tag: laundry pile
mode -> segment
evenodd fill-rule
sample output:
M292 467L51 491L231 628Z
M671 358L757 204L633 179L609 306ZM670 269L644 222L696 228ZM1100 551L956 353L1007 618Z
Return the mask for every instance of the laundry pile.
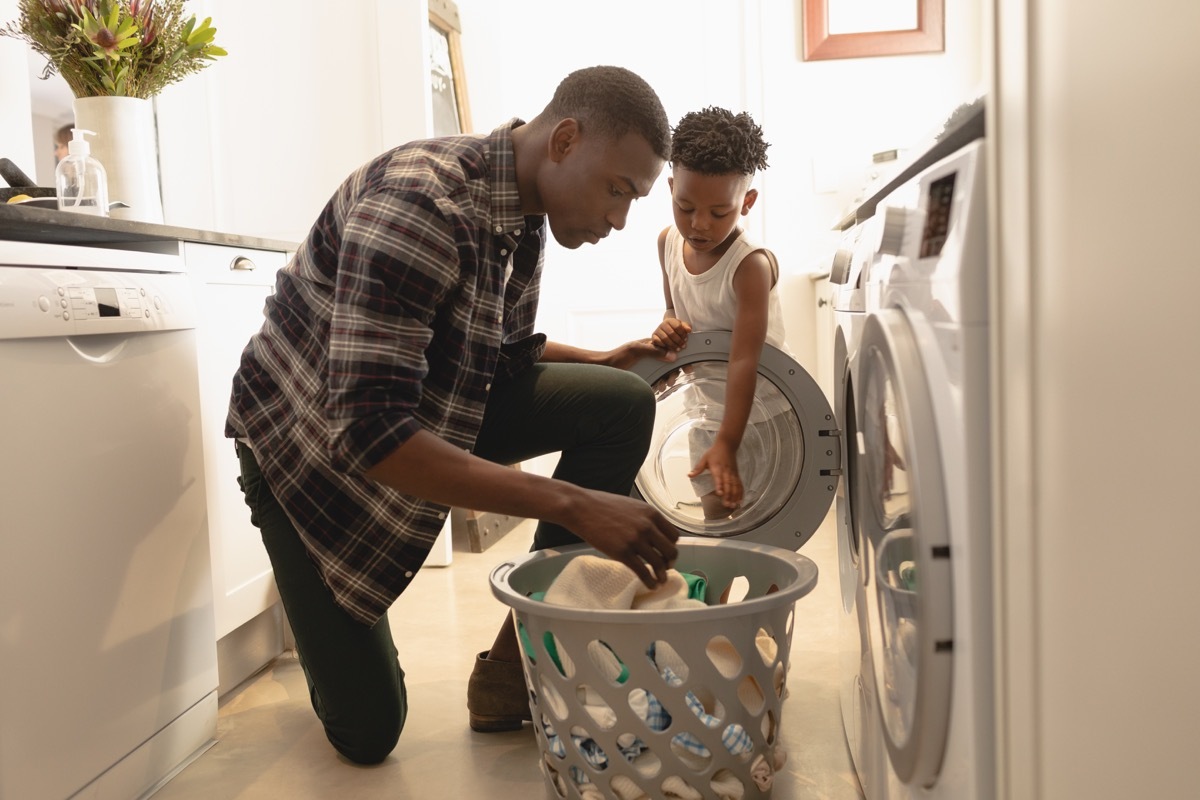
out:
M594 556L579 556L571 560L546 592L531 596L550 604L578 608L607 609L667 609L705 607L706 578L669 569L667 582L650 591L626 567L612 560ZM629 707L650 731L664 731L672 725L672 715L652 692L636 687L629 692ZM668 642L659 640L651 644L645 653L667 686L682 686L689 668ZM670 738L670 752L679 762L696 771L703 771L713 755L699 738L685 730ZM588 644L588 657L609 685L625 684L630 670L606 643L595 639ZM647 777L654 775L661 762L642 739L631 733L622 733L616 739L621 755ZM582 684L575 693L577 701L601 729L609 729L617 725L617 716L596 690ZM753 757L750 776L762 791L768 790L787 757L779 747ZM580 726L574 726L569 739L588 765L600 771L607 767L609 755ZM726 676L738 673L742 661L729 640L719 636L708 644L706 651L714 666ZM720 727L726 711L716 698L706 703L692 690L685 694L685 705L707 729ZM562 794L566 794L566 781L548 756L566 757L566 744L543 713L541 721L548 745L547 767ZM731 723L721 731L721 742L730 755L752 758L755 742L741 725ZM722 800L742 800L746 790L741 780L728 769L720 769L711 778L711 787ZM662 796L671 800L698 800L704 796L679 776L666 776L661 785ZM567 775L585 800L605 800L605 796L583 769L572 765ZM633 780L618 774L609 782L617 800L642 800L649 797ZM756 681L746 680L737 685L738 700L748 709L762 708L765 699ZM552 634L544 635L545 648L562 675L576 674L569 656L557 648ZM569 713L564 700L553 688L543 686L542 699L557 718L565 719ZM755 643L765 664L774 662L777 652L776 640L760 630ZM780 664L773 688L782 693L783 670ZM528 651L529 642L523 626L517 627Z
M653 589L648 589L630 569L615 561L598 556L582 555L571 560L547 590L542 599L549 604L577 608L620 610L630 609L657 610L703 607L706 582L702 576L682 573L674 569L667 570L667 580Z

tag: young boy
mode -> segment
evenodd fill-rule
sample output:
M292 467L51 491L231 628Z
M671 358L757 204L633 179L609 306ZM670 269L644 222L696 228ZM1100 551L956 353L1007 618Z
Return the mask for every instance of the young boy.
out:
M664 229L657 240L663 274L666 311L662 322L650 338L656 346L675 352L685 347L690 331L732 331L724 413L716 434L704 437L690 475L708 520L727 517L742 504L745 492L737 457L750 416L757 380L757 367L764 342L786 351L777 282L779 268L772 252L747 238L737 222L751 210L759 193L750 187L755 173L768 165L762 130L746 112L735 114L722 108L710 107L686 114L673 130L670 185L675 225Z

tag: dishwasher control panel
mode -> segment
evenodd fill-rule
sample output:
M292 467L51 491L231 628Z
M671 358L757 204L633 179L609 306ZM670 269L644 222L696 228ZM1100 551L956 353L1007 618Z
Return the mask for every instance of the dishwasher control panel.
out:
M196 318L191 285L186 275L179 273L158 274L37 267L0 267L0 339L130 333L195 328Z
M120 286L73 286L58 288L59 304L62 308L64 317L68 318L72 315L77 319L97 319L126 317L134 319L150 315L150 309L145 307L146 299L145 290ZM38 298L40 304L46 298Z

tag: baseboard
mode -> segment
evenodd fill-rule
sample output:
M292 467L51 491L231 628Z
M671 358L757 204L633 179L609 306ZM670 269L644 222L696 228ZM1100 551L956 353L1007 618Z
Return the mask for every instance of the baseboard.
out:
M179 772L215 743L218 709L217 692L208 694L136 749L123 758L74 795L71 800L127 800L131 798L148 799Z
M217 642L218 694L222 697L262 670L286 649L286 641L288 634L286 619L281 604L277 602L269 608L224 636Z

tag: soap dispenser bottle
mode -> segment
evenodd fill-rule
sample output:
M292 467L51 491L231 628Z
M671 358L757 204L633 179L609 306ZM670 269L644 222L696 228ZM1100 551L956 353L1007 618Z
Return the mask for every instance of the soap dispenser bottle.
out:
M107 180L105 169L97 159L90 155L90 146L83 134L96 135L91 131L72 127L73 137L68 144L68 155L60 161L55 170L56 181L57 207L62 210L107 217L109 212Z

